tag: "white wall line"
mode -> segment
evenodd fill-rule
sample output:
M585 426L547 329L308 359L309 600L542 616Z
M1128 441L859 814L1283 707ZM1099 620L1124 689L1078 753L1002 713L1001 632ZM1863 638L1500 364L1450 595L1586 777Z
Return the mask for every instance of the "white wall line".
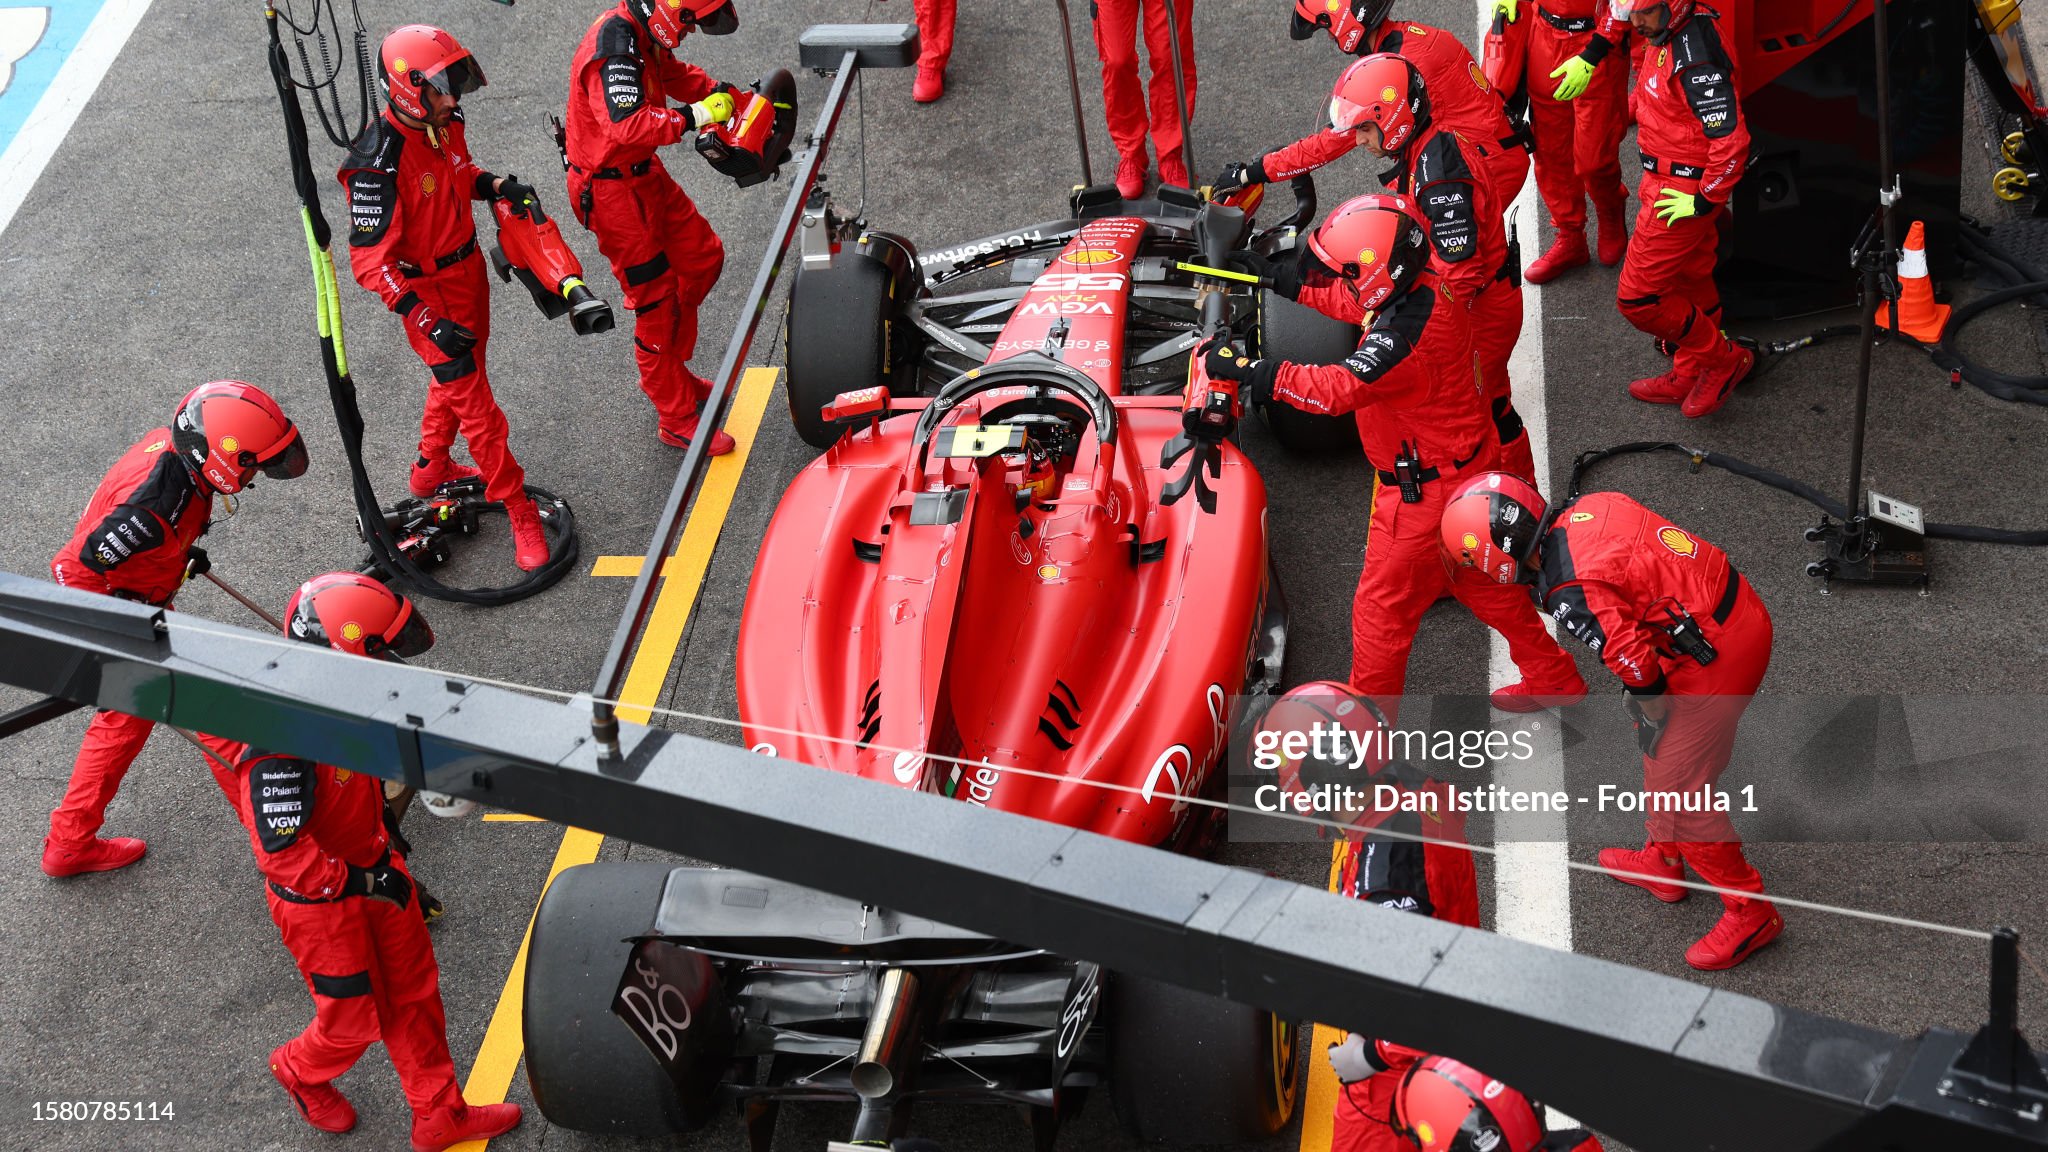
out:
M151 0L106 0L54 77L4 153L0 153L0 232L5 230L150 5Z

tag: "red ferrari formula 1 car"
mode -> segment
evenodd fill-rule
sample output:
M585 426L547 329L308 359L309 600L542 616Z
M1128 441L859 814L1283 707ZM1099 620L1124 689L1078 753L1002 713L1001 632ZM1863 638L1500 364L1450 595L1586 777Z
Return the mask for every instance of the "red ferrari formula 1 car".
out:
M1223 759L1243 701L1277 685L1284 653L1285 608L1267 563L1265 484L1230 436L1239 412L1232 386L1208 381L1189 354L1207 336L1229 332L1258 344L1264 307L1255 284L1206 273L1253 238L1246 213L1171 189L1160 202L1077 195L1075 217L1022 240L922 263L904 240L869 232L800 275L789 318L791 391L820 401L817 425L836 437L786 490L755 564L738 642L738 697L748 743L758 752L1182 852L1207 852L1220 838L1220 811L1189 800L1223 795ZM536 1101L552 1123L590 1131L682 1133L712 1121L722 1100L741 1102L756 1147L765 1148L781 1100L837 1100L857 1105L851 1140L886 1140L913 1104L950 1099L1027 1105L1042 1148L1089 1085L1108 1084L1122 1124L1140 1138L1213 1145L1266 1137L1291 1117L1300 1085L1295 1029L1257 1010L759 877L710 869L628 864L576 868L557 878L536 918L526 990L527 1062ZM934 286L1006 265L1020 282L940 299Z

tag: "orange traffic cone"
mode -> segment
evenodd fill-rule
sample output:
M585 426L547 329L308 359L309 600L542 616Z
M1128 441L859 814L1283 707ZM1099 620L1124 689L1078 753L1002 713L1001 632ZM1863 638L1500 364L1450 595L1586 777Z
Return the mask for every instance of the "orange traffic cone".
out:
M1925 250L1924 224L1915 220L1910 230L1897 269L1901 292L1898 308L1898 332L1916 341L1930 345L1938 342L1952 309L1935 301ZM1880 305L1877 311L1877 322L1880 327L1888 327L1890 308Z

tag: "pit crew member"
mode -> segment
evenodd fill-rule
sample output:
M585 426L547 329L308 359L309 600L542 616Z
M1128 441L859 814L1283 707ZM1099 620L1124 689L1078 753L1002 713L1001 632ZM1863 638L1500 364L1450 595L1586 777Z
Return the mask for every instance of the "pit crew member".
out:
M1191 182L1183 154L1182 124L1173 72L1173 53L1165 4L1173 2L1187 99L1186 118L1193 120L1197 81L1193 33L1193 0L1091 0L1109 132L1120 157L1114 181L1125 200L1141 197L1150 165L1147 149L1147 133L1158 153L1160 182L1186 188ZM1140 82L1137 46L1141 17L1146 51L1150 62L1149 86Z
M1513 475L1494 473L1471 478L1452 497L1441 522L1442 548L1461 579L1532 586L1536 600L1562 628L1587 644L1622 682L1643 752L1644 791L1678 794L1714 786L1727 768L1741 717L1762 681L1772 652L1772 622L1763 602L1721 550L1617 492L1589 493L1551 510L1537 493ZM1687 864L1707 883L1722 889L1723 916L1685 955L1688 965L1701 970L1730 969L1779 936L1783 925L1725 812L1673 812L1651 809L1648 842L1639 850L1603 849L1598 860L1621 881L1643 888L1665 903L1682 900L1688 890L1664 881L1682 880Z
M920 56L913 85L913 101L920 103L936 102L944 95L945 72L952 52L958 0L914 0L915 19L919 30Z
M1674 357L1668 372L1630 384L1630 395L1645 402L1679 404L1687 418L1716 412L1755 366L1754 354L1720 332L1721 304L1713 276L1721 215L1749 160L1750 136L1740 109L1736 65L1722 44L1716 12L1691 0L1613 0L1612 13L1626 17L1648 46L1629 102L1636 118L1642 168L1635 238L1622 269L1616 298L1624 316Z
M641 386L656 410L661 441L686 449L696 436L710 383L689 370L698 340L699 309L723 272L723 243L665 167L657 149L680 142L688 132L732 118L734 87L679 59L674 52L692 30L722 36L738 30L739 16L732 0L619 0L591 25L573 57L565 128L569 194L575 217L594 233L621 286L624 303L635 312L634 345ZM724 455L735 447L730 435L713 429L710 455ZM686 105L671 109L670 98Z
M377 778L285 754L240 745L232 758L209 763L241 820L267 887L269 909L314 1001L315 1017L302 1032L270 1053L270 1069L305 1121L322 1132L345 1133L356 1125L355 1109L334 1084L380 1038L387 1048L412 1112L411 1147L417 1152L438 1152L461 1142L498 1136L519 1124L522 1110L514 1103L471 1106L463 1099L447 1045L437 965L407 865L388 839L382 782ZM409 601L366 575L333 572L302 584L286 607L286 632L296 639L359 654L416 655L433 644L431 628Z
M1424 1152L1602 1152L1602 1142L1582 1128L1547 1130L1544 1108L1514 1089L1462 1063L1443 1056L1424 1056L1409 1063L1393 1100L1392 1125ZM1414 1053L1394 1046L1394 1053Z
M170 425L148 432L113 465L91 496L69 540L50 562L53 579L67 587L168 608L186 577L206 573L211 561L195 541L208 529L215 495L236 495L252 484L257 473L283 480L304 473L308 459L299 430L265 391L242 381L222 380L201 385L181 399ZM51 816L41 864L44 873L56 877L123 868L144 856L147 844L137 837L98 837L107 808L154 726L151 721L103 709L91 718L62 801Z
M1427 228L1410 197L1362 196L1339 206L1318 226L1302 249L1300 302L1363 328L1361 343L1347 362L1324 366L1246 360L1224 344L1205 347L1205 366L1212 377L1240 380L1247 403L1281 402L1317 414L1355 412L1364 451L1377 476L1365 561L1354 605L1351 686L1393 716L1421 615L1446 589L1506 639L1523 679L1492 694L1496 707L1526 712L1583 699L1585 683L1526 598L1508 591L1452 582L1436 551L1437 521L1458 478L1497 467L1499 440L1478 383L1470 315L1431 265Z
M1603 0L1494 0L1498 35L1491 35L1484 54L1488 81L1505 95L1526 91L1535 150L1535 181L1557 231L1551 247L1527 267L1526 279L1540 285L1591 260L1585 234L1587 198L1593 200L1598 226L1598 254L1603 265L1620 262L1627 248L1626 193L1617 152L1627 129L1628 60L1625 54L1608 60L1627 37L1626 23L1606 16Z
M443 483L482 473L489 500L502 502L511 525L517 565L528 572L546 565L551 550L536 508L525 490L523 470L508 447L508 423L491 390L484 363L490 316L485 260L479 254L471 201L533 195L533 189L512 176L498 177L477 165L467 151L460 99L486 84L482 68L449 32L428 25L407 25L387 35L380 48L380 76L389 106L357 137L338 175L350 202L352 276L404 322L406 338L432 374L421 424L419 452L408 481L413 495L427 498ZM458 466L448 455L459 431L479 467Z
M1499 92L1490 84L1464 44L1451 32L1410 21L1387 21L1394 0L1345 0L1333 10L1328 0L1294 0L1290 32L1294 39L1307 39L1321 27L1344 52L1360 57L1382 53L1399 54L1416 67L1429 91L1436 121L1467 139L1486 145L1486 175L1503 212L1520 192L1530 169L1527 135L1512 125ZM1219 194L1243 185L1289 179L1315 170L1352 151L1359 143L1356 133L1326 129L1295 143L1272 151L1250 164L1231 166L1216 183Z

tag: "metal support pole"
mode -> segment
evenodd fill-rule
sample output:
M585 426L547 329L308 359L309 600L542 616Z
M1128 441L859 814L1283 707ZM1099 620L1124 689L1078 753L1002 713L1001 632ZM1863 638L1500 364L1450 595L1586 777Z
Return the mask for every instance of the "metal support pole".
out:
M1898 249L1896 222L1892 209L1901 195L1899 178L1894 168L1890 108L1888 0L1880 0L1874 6L1876 110L1880 179L1875 238L1883 244L1880 254L1863 253L1863 313L1847 498L1847 550L1853 555L1859 552L1864 520L1862 482L1865 439L1876 312L1879 307L1888 307L1892 331L1897 331L1896 297L1882 288Z
M744 365L810 192L819 179L823 159L859 69L857 51L847 50L842 59L813 132L813 145L800 163L754 280L741 321L732 335L705 405L707 419L700 420L700 429L717 429L724 421L736 379ZM712 437L708 432L692 439L658 520L644 560L593 687L592 734L606 755L615 758L619 752L619 728L613 704L624 682L631 653L655 601L665 561L676 545L690 500L710 459L707 453Z
M1190 175L1191 180L1195 179L1195 165L1192 153L1191 108L1179 31L1178 0L1163 0L1169 35L1170 52L1176 99L1176 108L1182 132L1181 158Z
M1090 154L1078 80L1078 73L1067 0L1055 0L1059 13L1062 28L1073 118L1084 188L1094 184Z
M209 581L280 633L284 631L283 623L250 598L241 593L210 571L203 573Z

